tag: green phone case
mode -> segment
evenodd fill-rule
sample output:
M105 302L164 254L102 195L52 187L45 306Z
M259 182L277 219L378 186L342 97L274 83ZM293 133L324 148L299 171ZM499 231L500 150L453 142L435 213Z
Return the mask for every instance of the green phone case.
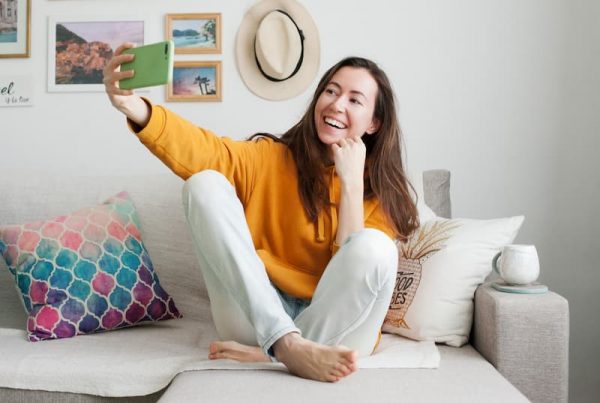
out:
M135 54L134 60L121 64L121 71L134 70L135 74L133 77L120 80L119 87L123 89L133 89L153 86L166 84L172 80L173 63L174 45L172 41L166 41L134 48L126 49L122 54L127 54L131 53Z

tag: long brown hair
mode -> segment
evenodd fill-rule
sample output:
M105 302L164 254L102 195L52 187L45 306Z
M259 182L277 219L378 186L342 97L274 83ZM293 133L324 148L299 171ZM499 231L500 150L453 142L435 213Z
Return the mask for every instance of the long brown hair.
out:
M344 67L361 68L367 70L377 83L378 89L374 112L374 116L380 123L380 127L375 134L362 136L366 149L364 199L376 197L390 224L399 238L404 241L419 225L417 209L410 192L416 193L404 171L401 148L401 132L398 122L393 91L386 75L375 63L367 59L356 57L349 57L342 60L328 70L320 80L310 104L301 120L279 138L265 133L258 133L251 137L266 136L282 142L289 147L297 167L299 192L306 213L315 222L319 213L329 201L328 187L323 167L328 159L328 148L318 139L315 123L315 106L319 97L336 72Z

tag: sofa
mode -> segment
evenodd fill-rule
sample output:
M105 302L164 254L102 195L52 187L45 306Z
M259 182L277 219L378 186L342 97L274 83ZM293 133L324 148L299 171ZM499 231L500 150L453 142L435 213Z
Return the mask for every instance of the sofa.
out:
M181 200L182 180L169 173L155 175L75 177L36 175L4 176L0 181L0 225L45 219L96 204L124 189L129 192L139 213L143 238L163 287L173 296L184 318L148 324L109 332L64 339L36 342L36 356L18 358L20 351L10 351L2 339L25 329L26 315L10 274L0 257L0 358L0 402L156 402L219 401L272 402L286 401L309 402L371 402L566 402L568 398L568 359L569 313L567 300L552 291L539 295L523 295L503 293L491 288L489 279L475 291L473 325L469 343L459 348L438 344L441 361L438 369L363 369L333 385L290 376L283 371L218 369L180 372L169 382L141 395L122 396L118 383L141 383L134 370L93 393L79 393L66 389L59 380L50 387L39 388L45 375L52 375L72 385L87 385L87 391L95 391L93 378L102 383L104 374L120 370L127 362L118 362L118 358L139 354L138 368L161 366L160 362L145 359L145 349L166 348L166 354L177 354L177 341L210 319L209 302L186 225ZM439 216L450 217L450 173L444 169L423 172L424 202ZM65 346L71 353L63 355L46 369L36 367L36 377L27 377L34 359L45 362L43 356ZM104 355L102 368L86 367L84 356L90 352L77 350L78 342L101 347L94 353ZM205 341L217 335L210 326L197 341L199 349L206 348ZM151 338L160 333L172 338L173 342L154 345ZM119 339L129 339L142 340L134 346L119 346ZM16 373L22 374L19 381L3 381ZM184 273L186 282L177 273Z

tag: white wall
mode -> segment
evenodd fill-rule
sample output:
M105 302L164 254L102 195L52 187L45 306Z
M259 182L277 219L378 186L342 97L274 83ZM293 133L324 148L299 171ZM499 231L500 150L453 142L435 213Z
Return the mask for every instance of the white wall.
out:
M570 300L572 318L571 343L571 400L577 402L592 401L600 391L598 339L600 332L594 309L600 306L598 288L600 272L594 253L599 247L597 206L600 201L597 157L600 123L598 119L600 55L599 5L593 0L455 0L390 1L382 0L303 0L320 28L322 51L321 72L344 56L354 54L374 59L387 71L397 92L410 169L445 168L452 170L454 216L489 218L524 213L527 218L517 242L537 244L542 263L541 280ZM167 171L125 128L123 118L113 111L103 93L46 93L47 46L47 16L131 15L148 17L147 42L163 39L165 13L181 12L221 12L223 20L223 55L180 57L176 60L223 60L223 103L172 103L167 106L196 122L230 137L241 138L260 130L280 133L294 123L304 111L316 83L296 99L277 103L261 100L248 92L237 73L234 55L235 33L244 13L253 2L241 2L169 0L35 1L32 19L32 56L28 59L0 60L0 73L30 73L34 79L34 106L26 108L0 108L0 172L11 175L23 170L41 170L64 174L101 174L159 172ZM163 89L153 89L149 95L157 102L164 102Z

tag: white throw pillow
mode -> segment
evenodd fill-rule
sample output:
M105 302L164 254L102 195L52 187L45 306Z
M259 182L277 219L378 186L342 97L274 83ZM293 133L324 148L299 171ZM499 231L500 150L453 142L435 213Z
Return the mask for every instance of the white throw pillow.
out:
M524 220L523 215L514 217L488 220L460 219L446 219L438 217L428 221L423 220L421 225L406 243L399 243L399 261L396 285L382 331L398 334L416 340L430 340L458 347L467 343L472 324L474 292L492 270L491 263L494 255L504 246L513 242Z

